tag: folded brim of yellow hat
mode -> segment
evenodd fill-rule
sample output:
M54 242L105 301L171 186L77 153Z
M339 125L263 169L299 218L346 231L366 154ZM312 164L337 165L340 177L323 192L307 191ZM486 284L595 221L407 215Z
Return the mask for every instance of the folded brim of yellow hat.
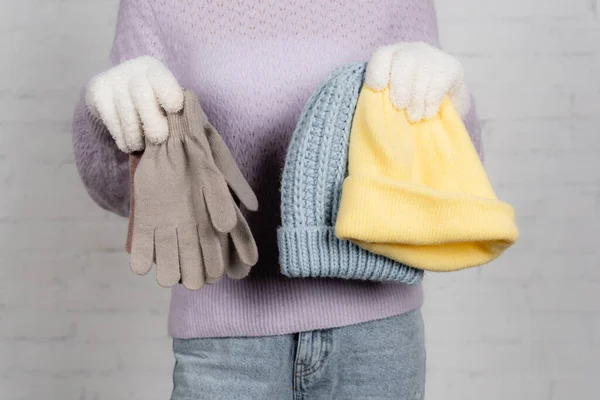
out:
M354 241L363 248L418 268L435 271L450 271L482 265L496 258L519 238L513 206L498 200L483 198L460 193L440 192L423 185L367 176L351 176L345 179L343 192L352 194L343 198L336 226L336 234L339 238ZM372 212L379 209L384 212Z

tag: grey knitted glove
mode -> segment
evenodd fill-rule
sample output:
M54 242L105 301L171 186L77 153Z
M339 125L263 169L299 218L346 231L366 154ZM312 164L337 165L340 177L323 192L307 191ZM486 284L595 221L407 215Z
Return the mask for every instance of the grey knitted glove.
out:
M194 290L200 289L207 283L214 283L226 272L231 278L240 279L248 275L250 268L258 261L258 253L253 236L230 192L228 186L249 210L255 210L259 207L256 197L237 166L229 150L216 130L210 125L193 92L185 91L184 111L168 115L169 137L165 143L156 146L147 140L144 153L135 171L134 179L135 218L132 223L131 268L136 274L147 274L151 269L154 261L157 266L157 280L161 286L169 287L181 282L188 288Z

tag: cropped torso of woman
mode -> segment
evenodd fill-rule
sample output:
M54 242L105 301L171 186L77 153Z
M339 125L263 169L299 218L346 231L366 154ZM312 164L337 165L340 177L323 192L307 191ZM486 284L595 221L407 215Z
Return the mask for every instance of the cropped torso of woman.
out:
M308 1L252 0L208 0L180 1L148 0L134 2L136 9L128 10L127 1L123 3L111 60L116 64L138 55L152 55L162 61L174 74L182 86L190 88L197 93L209 118L227 142L246 177L259 197L260 211L247 216L257 238L260 251L261 266L256 272L272 271L277 265L275 232L278 224L279 196L279 181L286 149L303 106L316 86L335 68L352 61L366 61L377 47L402 41L423 41L437 46L437 29L432 0L330 0Z
M113 66L140 56L153 56L169 67L180 84L196 93L208 117L227 143L243 173L258 196L260 211L246 215L258 245L260 258L250 277L241 281L223 279L218 283L194 292L177 285L173 291L170 316L170 333L175 337L243 336L279 334L351 324L400 314L422 306L422 289L401 284L389 285L329 279L287 279L279 276L276 232L279 224L280 182L286 151L302 109L312 92L334 69L349 62L367 61L376 49L387 44L422 41L435 46L439 45L433 0L317 0L313 1L249 0L122 0L111 58ZM82 101L79 106L74 123L74 145L79 167L89 192L101 206L124 215L128 208L128 168L126 155L120 154L103 127L91 120ZM84 158L93 153L93 170Z

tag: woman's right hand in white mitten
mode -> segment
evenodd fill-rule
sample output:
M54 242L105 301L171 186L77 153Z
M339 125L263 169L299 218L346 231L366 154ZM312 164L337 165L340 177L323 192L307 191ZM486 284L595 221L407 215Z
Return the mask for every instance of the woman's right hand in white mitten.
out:
M149 56L143 56L125 62L102 73L93 78L87 87L86 94L86 104L91 113L102 120L116 143L119 149L127 153L142 150L144 146L144 136L153 143L160 144L167 140L168 134L168 125L165 113L177 113L183 108L184 96L183 90L171 72L158 60Z

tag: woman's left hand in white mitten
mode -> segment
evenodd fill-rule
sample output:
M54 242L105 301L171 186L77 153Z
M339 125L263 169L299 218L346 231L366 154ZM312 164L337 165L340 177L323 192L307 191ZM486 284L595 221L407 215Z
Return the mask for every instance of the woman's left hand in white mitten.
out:
M470 95L464 80L464 72L461 63L454 57L428 44L421 42L410 42L381 47L375 51L368 65L366 73L366 85L375 90L383 90L389 86L392 104L398 109L406 111L407 118L412 122L416 122L434 117L438 112L445 95L449 97L459 114L464 117L469 111L471 106Z
M168 139L168 126L166 114L179 112L183 107L184 98L183 90L174 76L159 60L149 56L142 56L122 63L93 78L87 87L86 96L86 104L91 113L102 121L115 141L119 149L127 153L142 150L145 145L145 137L154 144L160 144Z

